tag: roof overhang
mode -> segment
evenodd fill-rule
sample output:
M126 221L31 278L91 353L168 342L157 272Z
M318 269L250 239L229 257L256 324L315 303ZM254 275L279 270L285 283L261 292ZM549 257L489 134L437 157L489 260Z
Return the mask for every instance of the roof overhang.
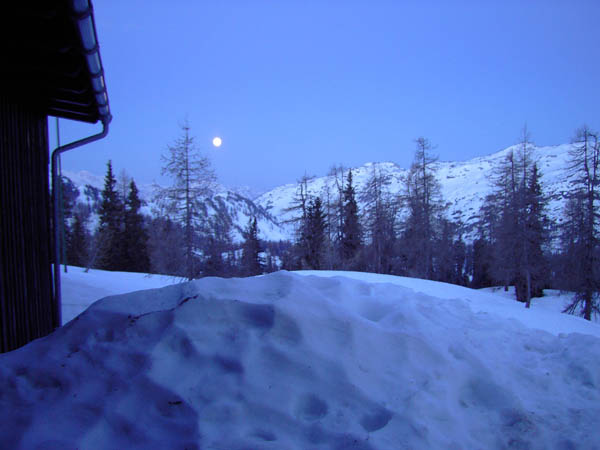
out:
M87 0L53 0L9 1L0 6L1 37L0 48L0 89L18 102L26 103L48 115L92 123L99 121L109 123L111 117L105 81L96 32L91 1Z

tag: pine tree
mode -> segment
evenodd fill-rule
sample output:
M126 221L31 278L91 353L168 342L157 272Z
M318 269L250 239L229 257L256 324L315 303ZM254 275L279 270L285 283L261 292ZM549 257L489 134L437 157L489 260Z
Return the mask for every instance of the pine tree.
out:
M320 197L316 197L309 202L307 209L307 219L302 234L303 259L305 263L306 268L311 269L318 270L322 268L324 244L325 242L326 218L322 207L322 203Z
M525 181L523 196L524 207L522 212L525 216L521 219L524 227L522 233L520 270L515 285L517 298L525 301L526 307L530 307L531 298L543 295L543 288L548 276L546 257L543 250L549 239L548 220L545 211L547 200L542 191L540 180L541 176L536 164L534 163L531 169L529 176Z
M261 247L258 235L258 230L256 217L249 220L248 226L243 234L245 239L242 248L241 271L244 276L252 276L261 274L263 271L263 264L260 257Z
M361 246L361 232L355 190L352 177L352 171L349 169L346 186L343 192L343 204L341 234L341 250L342 268L348 269L356 268L357 262L356 260Z
M109 160L107 164L107 173L105 177L104 188L101 194L101 201L99 209L99 223L97 231L97 249L96 266L101 269L108 270L119 270L123 267L122 260L122 244L120 241L122 237L122 219L123 207L115 187L116 181L112 169L112 162Z
M167 188L157 188L157 201L172 217L182 225L184 232L183 244L185 257L182 263L182 272L186 278L190 280L196 277L199 271L196 255L200 249L200 245L196 228L204 213L201 203L202 198L211 195L216 177L212 169L208 158L201 156L195 146L194 139L190 134L190 126L185 122L182 128L182 134L173 145L168 146L168 154L162 156L163 164L162 174L171 177L173 181L173 185Z
M129 185L129 192L126 198L124 219L125 225L124 232L123 245L124 255L123 260L124 270L129 271L146 273L150 271L150 264L147 245L148 237L144 224L144 218L140 211L142 204L139 195L137 186L132 178Z

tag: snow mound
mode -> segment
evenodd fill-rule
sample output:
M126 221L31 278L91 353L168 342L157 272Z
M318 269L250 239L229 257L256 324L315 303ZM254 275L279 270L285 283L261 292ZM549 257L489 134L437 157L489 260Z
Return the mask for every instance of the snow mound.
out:
M228 280L213 278L102 299L54 334L11 353L0 355L0 440L6 448L162 448L280 449L523 448L539 449L598 448L597 418L600 413L600 338L578 333L555 335L495 313L477 311L472 297L458 295L451 300L390 282L370 282L336 276L327 277L281 272L261 277Z

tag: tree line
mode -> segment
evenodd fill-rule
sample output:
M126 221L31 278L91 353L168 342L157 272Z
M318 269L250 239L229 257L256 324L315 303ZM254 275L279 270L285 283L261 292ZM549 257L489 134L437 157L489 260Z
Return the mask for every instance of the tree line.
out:
M553 223L546 212L548 200L542 189L543 175L532 156L533 144L525 127L519 144L495 167L491 194L487 196L479 212L476 237L472 243L466 243L462 235L463 225L447 218L439 182L436 177L436 159L432 154L432 145L425 137L417 138L414 159L399 194L390 191L390 177L375 166L360 193L354 188L352 171L335 166L330 173L333 183L327 184L320 193L309 192L310 177L304 176L299 180L294 200L286 212L292 213L291 223L295 225L295 242L282 257L284 269L317 269L354 270L422 278L479 288L495 286L515 286L515 298L529 308L532 297L543 296L543 289L552 288L575 292L574 300L564 311L579 314L589 320L600 311L599 225L600 211L600 149L597 133L585 127L577 131L573 142L568 170L572 185L565 206L565 220L561 223ZM357 199L364 208L359 212Z
M582 315L588 320L599 311L600 282L598 232L600 193L600 147L597 133L585 127L577 131L571 150L569 172L572 182L562 224L553 223L546 212L548 200L543 191L543 175L532 155L533 146L529 133L524 128L519 144L495 167L491 192L486 198L479 212L476 237L472 242L465 242L463 224L450 220L445 213L446 206L436 174L436 159L429 139L416 138L414 159L399 192L391 190L391 177L376 164L360 191L356 188L352 171L339 166L329 172L330 181L320 192L309 191L311 177L305 175L298 181L296 194L288 210L295 233L293 242L266 242L260 240L256 216L250 219L243 232L243 244L235 244L231 236L232 221L224 214L209 214L206 200L214 194L215 175L209 160L198 152L188 125L184 123L180 136L162 157L164 174L172 180L169 187L155 187L155 211L150 215L141 214L142 203L135 182L123 173L117 182L109 160L102 192L86 192L88 204L76 203L77 191L67 178L63 178L63 203L66 234L66 260L71 264L102 269L161 273L192 279L204 276L249 276L281 269L352 270L423 278L478 288L493 286L515 286L516 299L529 307L532 297L540 296L547 287L575 292L574 300L565 311ZM94 212L98 219L93 232L88 232Z

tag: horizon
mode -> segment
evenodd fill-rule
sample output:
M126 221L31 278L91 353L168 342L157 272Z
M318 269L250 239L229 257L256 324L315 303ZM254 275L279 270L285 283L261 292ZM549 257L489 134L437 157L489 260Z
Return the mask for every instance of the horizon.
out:
M303 174L299 174L295 179L264 189L260 189L253 186L231 185L227 185L223 183L217 178L217 185L228 190L234 191L238 190L242 191L247 189L252 195L257 197L281 187L291 185L296 185ZM79 176L83 174L88 174L93 177L98 178L97 183L101 188L106 172L106 168L107 160L104 165L104 171L100 173L93 172L85 168L77 170L65 169L61 173L74 181L68 174ZM460 160L443 160L439 157L436 163L467 163L475 159L491 157L520 144L516 143L508 146L499 150L474 156L468 159ZM139 181L133 177L126 167L115 167L113 162L113 175L118 178L123 169L132 180L134 180L138 188L151 188L156 184L163 186L164 184L159 184L155 180L148 182ZM345 170L356 170L367 165L391 163L403 170L410 170L410 164L406 166L401 166L396 161L388 160L386 161L366 161L359 165L350 167L342 164ZM556 148L571 144L573 142L550 145L537 145L534 141L531 145L536 149ZM309 174L310 178L317 179L331 176L327 172L323 173ZM170 184L166 177L163 181L167 184ZM433 152L435 157L437 155Z

